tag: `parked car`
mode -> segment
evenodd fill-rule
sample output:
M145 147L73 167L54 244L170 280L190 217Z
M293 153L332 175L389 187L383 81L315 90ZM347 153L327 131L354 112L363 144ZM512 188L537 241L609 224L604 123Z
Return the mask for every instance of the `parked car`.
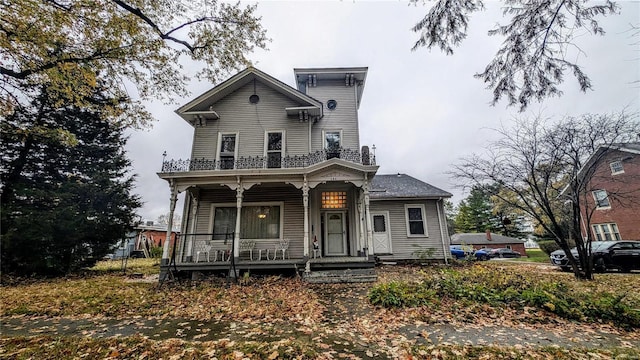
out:
M467 254L467 252L461 248L457 246L452 245L451 247L450 245L450 251L453 258L457 259L461 259L466 258Z
M592 248L593 262L595 271L603 272L612 269L617 269L623 272L628 272L632 270L640 270L640 241L595 241L591 243ZM563 271L567 271L571 270L571 266L567 257L563 250L557 250L551 253L550 259L552 264L560 267ZM574 257L578 258L578 252L576 248L572 248L571 252Z
M477 260L486 261L486 260L490 260L491 257L488 251L488 250L479 249L474 252L474 256L475 256Z
M489 254L485 251L480 249L476 250L469 246L453 245L450 246L451 255L456 259L460 259L465 258L472 255L478 260L489 260L490 258Z
M493 249L489 252L489 256L492 258L517 258L522 257L520 253L507 248L496 248L498 249Z

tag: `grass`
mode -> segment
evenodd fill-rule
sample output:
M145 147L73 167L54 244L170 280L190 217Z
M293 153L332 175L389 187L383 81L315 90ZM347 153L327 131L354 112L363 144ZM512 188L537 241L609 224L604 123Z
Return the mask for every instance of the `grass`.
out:
M361 297L347 297L341 302L321 294L322 288L341 292L360 285L329 284L312 286L296 279L276 278L251 278L248 285L226 287L208 282L185 285L165 285L159 291L157 282L145 282L123 275L120 261L104 261L82 276L4 284L0 290L0 316L16 316L29 325L30 316L117 319L123 323L143 318L173 322L183 327L202 321L204 331L213 331L212 325L230 326L237 322L238 328L212 341L148 338L140 335L105 338L82 336L52 336L35 333L28 336L0 336L0 358L15 359L39 358L50 359L107 358L163 358L276 359L349 358L350 354L360 358L374 358L385 353L400 357L452 359L535 359L640 358L640 350L622 347L600 348L520 346L480 346L402 342L385 345L385 339L399 338L398 328L419 320L426 323L443 320L440 324L488 322L497 314L495 325L506 326L500 311L511 311L513 326L524 323L559 328L559 313L563 311L570 314L576 309L582 312L570 323L589 329L595 328L595 322L608 322L618 313L633 318L627 311L629 306L640 310L640 276L604 273L591 282L576 282L570 274L543 270L539 265L509 262L485 262L457 267L384 267L380 269L379 296L391 310L366 304L366 286L362 285ZM153 260L137 259L128 262L127 273L157 274L157 263ZM361 308L362 313L344 324L332 320L328 306L339 313L344 305ZM583 304L575 304L556 293L557 289L580 298ZM536 322L521 318L523 313L531 313Z
M159 271L160 258L151 258L147 259L143 258L137 258L135 259L128 259L124 260L120 259L116 260L108 260L100 261L93 267L89 269L89 273L101 274L125 272L128 273L141 273L145 275L158 274L160 270Z
M545 263L550 263L549 256L540 249L526 249L526 251L527 257L523 257L515 259L513 260L517 261L530 262Z

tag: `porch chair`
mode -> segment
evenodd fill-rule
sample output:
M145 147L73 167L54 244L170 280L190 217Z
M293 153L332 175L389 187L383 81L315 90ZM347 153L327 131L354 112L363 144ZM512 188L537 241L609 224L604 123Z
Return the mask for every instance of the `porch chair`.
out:
M253 255L252 255L256 242L252 240L240 240L239 249L240 253L248 251L249 253L249 257L250 261L253 261ZM260 255L258 259L259 261L260 259Z
M285 254L289 247L289 239L284 239L280 241L276 246L274 257L274 261L277 257L277 254L279 250L282 252L282 259L285 260ZM290 258L289 256L286 257Z
M206 258L208 263L210 260L210 254L212 246L207 244L202 247L202 250L197 251L196 254L196 262L199 262L200 260L200 254L205 254L206 252ZM214 256L214 260L215 262L215 258Z

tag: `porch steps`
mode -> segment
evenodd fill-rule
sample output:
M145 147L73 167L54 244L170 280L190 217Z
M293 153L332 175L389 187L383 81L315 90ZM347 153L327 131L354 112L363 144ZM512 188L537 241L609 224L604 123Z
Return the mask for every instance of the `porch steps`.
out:
M341 269L331 270L313 271L309 273L305 273L302 278L309 283L347 283L370 282L374 282L378 279L374 268L364 268L362 269Z

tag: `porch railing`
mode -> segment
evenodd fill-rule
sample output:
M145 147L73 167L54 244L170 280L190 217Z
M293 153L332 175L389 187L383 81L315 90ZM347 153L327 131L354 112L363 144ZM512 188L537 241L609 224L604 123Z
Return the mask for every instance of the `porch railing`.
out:
M184 263L192 262L193 263L209 263L222 262L226 263L233 262L234 257L233 248L234 238L234 233L219 234L215 234L197 233L199 234L184 234L180 236L178 246L179 252L177 256L177 262ZM238 245L239 253L235 256L244 261L248 260L253 261L287 259L291 259L291 254L289 250L290 239L269 239L261 240L241 239Z
M167 160L163 161L162 168L162 172L178 172L212 170L249 169L278 168L303 168L326 161L333 158L339 158L351 162L364 165L376 165L375 154L370 152L367 146L363 146L362 153L361 151L344 148L329 150L322 150L305 155L286 156L279 158L274 158L273 154L266 156L244 157L239 157L235 160L224 159L220 160L203 159Z

